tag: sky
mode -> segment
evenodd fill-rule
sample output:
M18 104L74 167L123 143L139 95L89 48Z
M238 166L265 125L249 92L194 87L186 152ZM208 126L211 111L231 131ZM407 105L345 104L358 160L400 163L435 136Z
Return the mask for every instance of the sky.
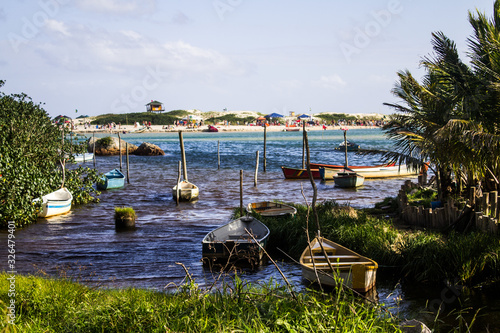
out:
M165 110L236 111L252 111L268 114L275 112L288 116L291 112L312 114L326 112L354 114L363 113L391 114L395 111L382 104L399 102L391 92L397 80L397 72L408 69L419 79L425 73L419 65L423 57L432 55L431 33L441 31L455 42L463 60L467 63L468 39L472 33L468 18L469 13L484 13L489 19L493 10L493 0L456 0L452 1L408 0L301 0L24 0L15 0L0 3L0 80L7 81L0 91L7 94L24 92L37 103L41 103L50 116L64 115L71 116L145 112L148 101L157 100L164 104Z

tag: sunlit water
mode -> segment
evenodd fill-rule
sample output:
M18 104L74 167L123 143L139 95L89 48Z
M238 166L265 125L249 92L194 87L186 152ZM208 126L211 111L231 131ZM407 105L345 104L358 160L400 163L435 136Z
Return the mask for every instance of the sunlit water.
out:
M280 166L300 167L302 163L302 132L267 132L266 172L263 171L264 149L263 132L183 133L189 180L200 188L199 201L177 204L172 198L172 187L176 184L181 157L179 135L174 133L126 134L121 138L137 146L146 141L155 144L165 150L165 155L152 157L130 156L130 182L123 189L103 191L99 203L76 207L67 215L40 220L37 224L16 231L16 268L19 273L34 273L42 271L53 277L63 273L87 283L107 287L133 287L165 290L182 284L186 275L181 263L187 268L195 281L203 287L212 284L215 277L201 265L201 241L209 231L229 221L234 208L240 206L240 170L243 170L243 203L275 199L304 204L306 199L311 203L313 192L309 180L284 180ZM389 196L395 196L401 185L410 177L380 180L367 179L362 187L355 189L339 189L331 182L316 181L319 201L330 199L358 208L369 207ZM400 312L416 318L425 307L425 300L440 299L444 287L413 293L414 289L397 284L397 279L384 277L384 268L380 267L377 285L378 299L394 312ZM344 164L344 153L333 150L343 139L343 131L326 130L308 132L311 161L330 164ZM348 138L366 149L390 149L391 145L379 129L361 129L348 131ZM114 226L114 208L118 206L132 206L137 214L137 230L129 232L116 232ZM264 281L272 277L279 282L283 280L274 266L268 265L252 272L243 272L243 278L252 281ZM293 263L279 262L280 268L297 289L303 290L300 267ZM103 173L120 166L118 156L99 157L96 162L98 170ZM349 153L349 165L372 165L381 162L375 157L367 157ZM257 150L260 157L258 184L254 187L254 175ZM0 269L7 270L6 259L0 262ZM5 245L0 251L5 259L7 255ZM218 148L220 152L220 169L218 169ZM125 156L121 167L126 171Z

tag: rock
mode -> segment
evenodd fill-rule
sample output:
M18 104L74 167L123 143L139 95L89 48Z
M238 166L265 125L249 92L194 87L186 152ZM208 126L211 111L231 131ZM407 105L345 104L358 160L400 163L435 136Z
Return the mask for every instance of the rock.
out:
M412 320L406 321L400 324L400 326L403 332L408 333L431 333L432 331L423 323L417 320L413 319Z
M152 156L165 155L164 151L159 147L153 144L146 142L144 142L136 149L134 153L135 155L148 156Z
M95 155L99 156L114 155L120 155L120 146L121 148L121 152L124 156L126 153L126 146L127 142L122 139L119 140L117 137L105 137L110 139L109 145L104 145L102 140L99 138L95 138L93 137L88 140L87 148L88 152L93 152L94 139L95 141ZM128 150L129 154L134 154L138 147L135 145L128 143Z

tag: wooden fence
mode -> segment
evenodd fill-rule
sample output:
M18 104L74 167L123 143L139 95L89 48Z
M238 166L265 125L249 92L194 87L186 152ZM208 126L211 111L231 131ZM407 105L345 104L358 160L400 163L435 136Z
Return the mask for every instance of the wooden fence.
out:
M407 180L401 187L397 197L399 208L399 218L409 225L420 227L438 229L445 229L454 225L462 220L466 224L472 223L479 230L494 234L498 234L498 225L500 210L498 199L498 192L493 192L483 193L479 198L474 195L471 200L474 200L475 204L474 211L468 203L463 209L458 209L456 204L451 199L443 204L439 207L434 208L425 208L421 206L410 206L408 202L407 193L413 189L417 189L420 185L411 182L411 180Z

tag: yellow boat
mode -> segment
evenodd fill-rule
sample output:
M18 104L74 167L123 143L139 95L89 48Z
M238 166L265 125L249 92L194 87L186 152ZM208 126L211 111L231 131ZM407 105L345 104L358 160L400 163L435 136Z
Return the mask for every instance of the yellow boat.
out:
M311 243L303 252L300 258L300 264L302 268L302 275L304 279L313 283L318 282L315 272L315 268L317 271L317 275L321 284L332 287L335 286L340 278L344 285L359 292L367 292L375 286L378 264L373 260L358 254L353 251L322 237L316 237ZM327 255L323 252L323 248Z

